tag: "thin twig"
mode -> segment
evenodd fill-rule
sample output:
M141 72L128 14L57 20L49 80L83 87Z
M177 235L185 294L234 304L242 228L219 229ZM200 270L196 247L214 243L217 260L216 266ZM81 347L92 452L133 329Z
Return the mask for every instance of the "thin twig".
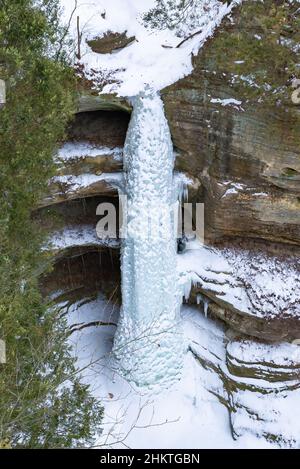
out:
M203 29L200 30L196 32L195 32L182 40L176 47L177 48L181 47L185 42L199 34L202 33Z

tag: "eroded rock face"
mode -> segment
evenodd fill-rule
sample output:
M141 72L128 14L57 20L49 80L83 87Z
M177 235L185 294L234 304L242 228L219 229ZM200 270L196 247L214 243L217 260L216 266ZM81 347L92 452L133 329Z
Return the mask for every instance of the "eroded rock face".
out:
M214 40L211 40L200 54L194 60L195 68L191 75L164 90L164 101L174 144L179 151L177 167L200 179L204 188L202 196L205 203L206 221L205 225L207 241L219 239L224 236L261 238L283 243L300 244L300 108L291 103L280 107L264 105L246 100L241 92L233 84L226 68L213 61Z
M213 245L217 247L209 262L205 253L198 258L192 251L188 254L193 260L194 277L189 301L195 302L201 294L210 302L207 308L213 316L221 319L238 332L273 342L298 338L300 333L299 298L291 302L288 298L288 290L292 294L299 281L299 264L295 261L299 258L300 230L300 109L290 101L280 106L259 103L257 99L249 98L241 87L237 86L230 71L232 67L224 61L219 61L215 48L216 41L226 31L242 27L237 13L232 22L225 21L218 32L193 59L194 69L191 75L163 90L163 97L174 144L178 152L176 168L190 174L199 181L199 191L193 195L193 200L205 203L205 242L208 248ZM224 264L224 255L218 256L224 248L229 253Z
M270 342L276 342L284 340L293 340L299 338L300 332L299 318L279 318L265 319L250 315L244 314L227 306L221 306L213 301L209 303L208 310L212 317L220 319L230 326L231 328L239 333L252 337L266 340Z
M235 438L251 434L265 439L282 447L299 448L299 428L298 424L300 393L299 368L300 347L292 344L286 343L271 345L267 343L242 338L231 340L227 339L222 325L201 316L197 317L191 309L185 319L186 334L190 339L190 348L199 364L199 377L205 389L215 396L228 408L232 433ZM188 323L192 314L192 325Z

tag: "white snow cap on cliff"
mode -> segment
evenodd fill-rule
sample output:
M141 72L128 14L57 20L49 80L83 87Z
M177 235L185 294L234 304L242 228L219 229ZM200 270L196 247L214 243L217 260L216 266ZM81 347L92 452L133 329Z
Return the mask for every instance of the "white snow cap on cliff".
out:
M229 4L214 0L200 0L194 3L194 21L191 23L189 18L183 18L180 27L169 28L163 24L154 29L149 26L143 19L144 15L157 4L155 0L61 0L63 11L63 19L66 24L70 23L69 33L77 43L77 17L79 17L79 28L82 35L81 46L81 63L87 76L108 76L113 79L114 83L108 83L98 92L105 93L115 93L120 96L134 96L144 89L146 84L150 84L153 89L159 90L173 83L192 72L192 54L196 54L205 42L213 33L223 20L241 0L234 0ZM87 44L87 40L101 36L108 31L123 33L125 30L128 37L134 36L135 40L128 46L116 52L109 54L102 54L94 53ZM192 37L179 46L183 39L190 36ZM174 0L175 6L179 0Z

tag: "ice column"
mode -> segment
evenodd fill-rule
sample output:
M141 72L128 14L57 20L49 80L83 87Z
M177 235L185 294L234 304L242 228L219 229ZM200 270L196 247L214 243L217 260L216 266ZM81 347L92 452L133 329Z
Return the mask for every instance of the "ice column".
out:
M182 367L184 347L179 317L180 300L177 291L176 260L176 232L174 228L173 211L177 196L177 192L173 177L174 156L169 128L164 113L163 103L159 95L151 90L147 90L134 98L132 115L127 134L124 150L124 165L127 200L127 236L123 241L121 257L122 289L122 308L114 342L114 355L122 373L130 380L141 386L151 387L156 384L167 386L179 378Z

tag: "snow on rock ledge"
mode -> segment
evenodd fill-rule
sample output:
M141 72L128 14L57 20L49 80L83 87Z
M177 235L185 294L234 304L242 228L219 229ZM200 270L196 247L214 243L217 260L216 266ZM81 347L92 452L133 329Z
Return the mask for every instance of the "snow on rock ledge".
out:
M101 145L97 145L84 141L78 142L66 142L59 150L55 157L55 161L57 165L57 175L61 176L64 175L71 174L74 176L84 173L89 173L99 175L103 173L109 173L121 171L123 164L123 151L122 147L109 148Z
M122 160L123 149L120 147L110 148L99 145L94 144L87 142L83 141L81 142L66 142L59 150L57 154L56 160L59 162L66 162L79 159L91 158L104 157L109 156L117 160Z
M222 326L196 313L195 308L187 308L184 315L185 333L189 340L189 346L200 367L198 373L199 379L205 389L218 398L229 410L232 432L235 437L246 437L250 435L261 438L281 447L299 447L300 421L300 392L299 369L300 347L292 344L285 343L273 345L247 340L227 342ZM235 362L233 367L233 354Z
M116 195L118 189L123 189L124 181L124 177L122 172L111 172L113 173L92 174L88 173L78 174L80 175L67 174L59 176L55 176L50 180L48 188L49 194L40 204L40 206L47 206L69 200L95 195L100 195L105 194Z
M97 236L96 227L93 225L78 225L76 226L68 226L61 230L54 232L49 238L47 243L46 248L56 253L69 249L83 246L88 247L90 246L95 247L99 247L120 248L120 241L117 239L104 238L102 239Z
M229 371L237 376L247 376L255 378L264 379L273 382L295 380L300 379L300 346L291 343L269 344L245 340L233 341L228 344L227 349L227 364Z
M188 296L192 284L193 290L206 295L216 303L211 305L213 312L239 330L244 333L271 340L300 337L300 290L299 267L295 259L286 259L285 261L274 256L267 256L258 251L254 252L249 250L209 247L203 246L195 240L188 244L187 251L178 257L178 265L179 283ZM239 314L244 320L245 329L237 326L231 318ZM253 319L259 321L259 326L251 330ZM282 325L289 324L288 330ZM226 314L223 310L228 310L230 314Z

